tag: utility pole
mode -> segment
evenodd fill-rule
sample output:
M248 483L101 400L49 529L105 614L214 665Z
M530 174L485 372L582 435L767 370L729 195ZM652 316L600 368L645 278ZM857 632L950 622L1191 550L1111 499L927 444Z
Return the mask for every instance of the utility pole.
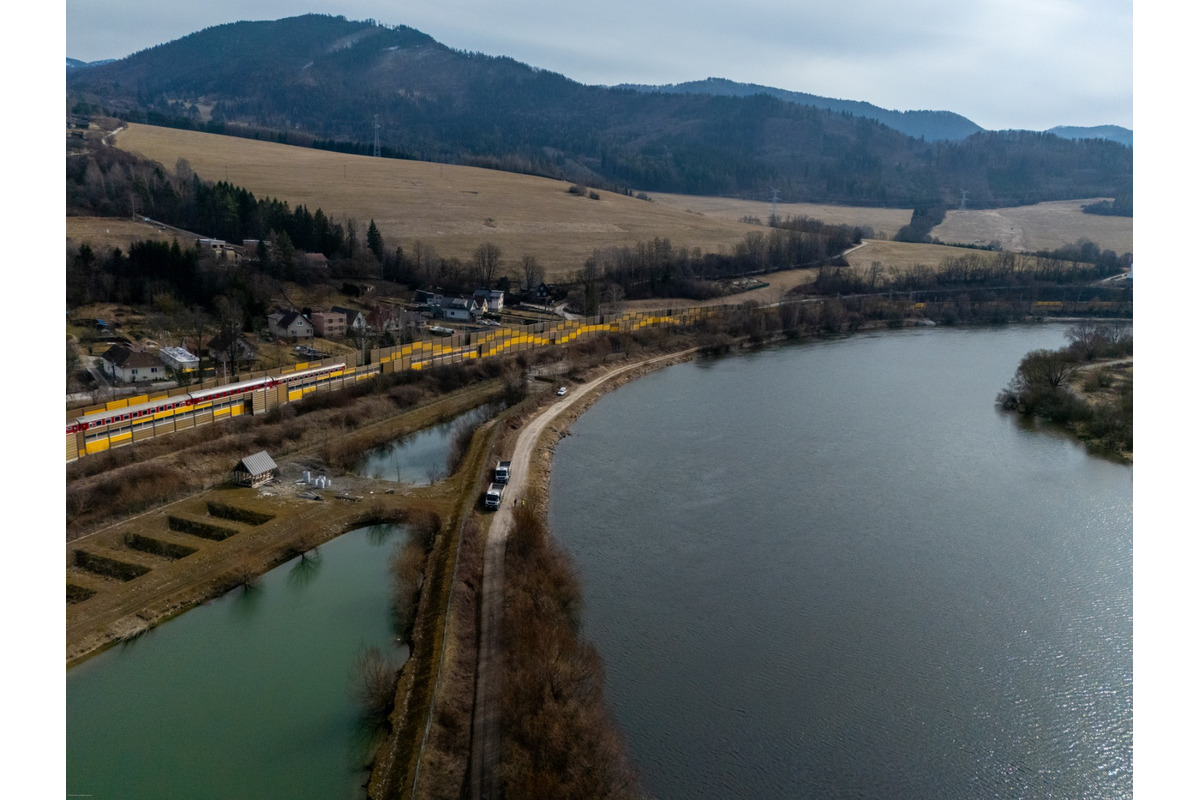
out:
M373 153L374 157L381 157L381 151L379 135L380 126L378 120L378 113L374 117L374 146Z

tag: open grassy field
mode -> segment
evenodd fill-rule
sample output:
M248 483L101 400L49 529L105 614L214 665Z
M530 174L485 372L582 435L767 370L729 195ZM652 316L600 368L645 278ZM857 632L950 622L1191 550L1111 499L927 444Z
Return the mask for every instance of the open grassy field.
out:
M1093 241L1102 249L1110 249L1119 255L1133 252L1133 220L1129 217L1103 216L1083 213L1080 207L1095 200L1079 200L1046 202L1029 206L984 210L948 211L944 222L933 229L932 236L949 243L982 244L998 241L1004 250L1025 251L1052 250L1082 238Z
M891 237L911 219L912 209L862 207L799 203L778 203L774 210L780 219L807 217L821 220L827 223L871 227L877 236ZM650 196L654 202L661 205L710 218L739 221L747 217L757 218L765 223L769 220L772 210L772 202L715 197L666 194L655 193Z
M537 256L551 282L572 276L595 249L666 237L675 245L727 253L749 232L763 228L740 221L747 217L769 219L771 202L655 193L650 202L598 190L598 201L567 192L566 182L485 169L340 154L267 142L134 124L115 136L116 145L155 160L170 169L183 157L204 180L228 180L256 194L323 210L337 220L355 219L361 237L373 218L390 248L399 245L411 252L417 240L434 248L440 255L468 260L479 245L488 241L500 247L506 265L514 274L523 255ZM1008 250L1052 249L1084 237L1118 253L1132 252L1132 219L1083 214L1081 200L1051 202L1010 209L951 211L932 234L943 241L970 244L998 241ZM806 216L832 223L870 226L879 237L889 237L910 220L911 210L783 203L775 208L780 218ZM68 219L68 238L82 238L85 232L108 243L126 248L131 238L170 238L170 233L143 223ZM885 262L893 254L878 241L856 257ZM902 259L938 264L942 256L905 248Z
M887 268L895 268L905 271L916 265L936 267L949 258L957 258L967 254L981 256L987 258L995 256L992 252L942 245L898 242L886 240L870 239L864 241L864 246L854 250L845 257L851 267L864 269L869 268L872 263L879 262Z
M598 200L567 193L567 182L484 169L341 154L258 141L132 124L115 138L116 145L172 168L183 157L204 180L226 180L250 190L257 197L273 197L314 210L319 207L336 220L355 219L361 238L373 218L390 248L401 244L409 253L417 240L433 247L440 255L468 260L479 245L489 241L501 249L504 261L515 270L523 254L537 256L551 281L579 270L594 249L666 237L674 244L716 252L729 249L755 227L730 219L689 214L669 206L602 191Z
M66 216L66 243L88 243L96 252L106 253L117 247L127 254L133 242L148 240L170 242L177 239L183 248L201 237L196 235L155 224L129 218L77 216Z

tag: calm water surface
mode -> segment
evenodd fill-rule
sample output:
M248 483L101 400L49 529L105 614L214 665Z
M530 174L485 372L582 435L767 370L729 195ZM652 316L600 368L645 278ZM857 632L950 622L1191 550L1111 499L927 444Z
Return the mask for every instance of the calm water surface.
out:
M994 407L994 399L1029 349L1064 345L1061 325L996 329L930 329L872 334L678 366L638 380L601 399L558 445L551 487L551 524L580 567L586 602L583 626L606 660L609 699L650 791L659 798L1117 798L1132 797L1131 468L1092 456L1069 438L1031 429Z
M502 407L498 404L489 404L472 410L442 424L423 429L389 444L368 451L353 469L354 473L367 477L416 485L428 485L445 477L448 473L447 459L455 432L464 426L475 427L494 416Z
M352 693L351 670L359 651L372 645L401 664L405 653L395 648L388 615L389 581L385 561L404 530L399 526L380 526L350 532L321 546L315 558L292 560L264 576L256 590L234 591L153 630L128 645L111 649L67 672L67 795L120 800L275 798L336 800L363 796L358 786L365 781L366 745Z

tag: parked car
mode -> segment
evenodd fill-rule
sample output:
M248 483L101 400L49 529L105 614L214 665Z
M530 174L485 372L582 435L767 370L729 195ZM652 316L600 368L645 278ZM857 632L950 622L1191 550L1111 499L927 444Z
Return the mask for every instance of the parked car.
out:
M561 387L561 386L557 389L556 394L558 396L564 396L567 392L566 387Z

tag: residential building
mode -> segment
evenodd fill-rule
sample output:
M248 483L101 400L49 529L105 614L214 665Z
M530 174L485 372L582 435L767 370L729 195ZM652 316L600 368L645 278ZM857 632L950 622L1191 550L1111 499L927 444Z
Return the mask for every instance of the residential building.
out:
M245 336L226 333L213 338L207 345L210 357L219 364L228 366L232 355L238 366L250 366L257 360L257 349Z
M339 306L333 306L330 311L341 313L345 315L346 328L347 334L351 331L360 331L368 326L368 322L364 313L357 310Z
M482 313L499 313L503 311L504 305L504 291L496 289L479 289L474 292L473 297L482 310Z
M168 368L178 373L185 373L192 372L199 368L199 360L197 356L192 354L184 347L164 347L159 352L159 357Z
M159 357L142 349L121 345L114 345L101 356L105 372L115 380L128 383L162 380L168 377L166 367Z
M448 320L470 321L477 317L480 312L477 303L471 298L465 298L459 297L443 302L440 308L441 317Z
M444 302L444 297L441 293L430 290L418 290L414 293L413 302L419 306L427 306L437 310Z
M419 314L388 305L381 305L372 309L367 315L367 323L370 330L380 334L387 332L396 335L401 333L407 328L419 328L424 326L424 318Z
M286 339L296 340L302 338L312 338L316 332L310 321L298 312L289 311L287 312L277 312L268 316L268 328L271 335Z
M311 322L316 335L328 339L345 337L347 333L347 315L337 310L331 311L316 311L311 316Z

